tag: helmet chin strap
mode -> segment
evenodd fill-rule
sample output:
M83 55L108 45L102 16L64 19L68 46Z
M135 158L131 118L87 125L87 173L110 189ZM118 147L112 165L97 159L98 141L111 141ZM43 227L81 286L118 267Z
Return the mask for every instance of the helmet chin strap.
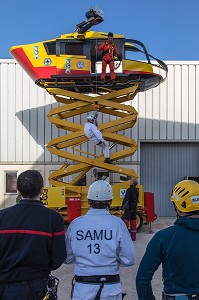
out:
M182 217L179 215L179 213L174 203L173 203L176 214L176 217L178 218Z

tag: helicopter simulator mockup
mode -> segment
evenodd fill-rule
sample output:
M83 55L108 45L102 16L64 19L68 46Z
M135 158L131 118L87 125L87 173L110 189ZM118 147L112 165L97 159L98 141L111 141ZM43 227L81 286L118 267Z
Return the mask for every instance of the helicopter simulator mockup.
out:
M102 65L102 53L96 49L102 42L107 40L107 33L88 30L93 26L103 22L103 12L99 9L90 9L86 14L87 20L77 24L75 32L64 34L59 37L53 39L26 45L14 46L10 49L12 55L35 82L38 85L45 88L50 87L54 87L73 91L82 92L104 91L108 88L112 88L111 82L107 81L105 86L100 80L100 76ZM124 35L120 34L114 33L114 42L117 48L117 59L115 62L116 83L113 88L116 90L131 86L136 82L139 82L139 87L140 91L144 91L160 84L166 78L167 72L167 67L165 63L149 54L143 44L139 41L132 39L127 39Z

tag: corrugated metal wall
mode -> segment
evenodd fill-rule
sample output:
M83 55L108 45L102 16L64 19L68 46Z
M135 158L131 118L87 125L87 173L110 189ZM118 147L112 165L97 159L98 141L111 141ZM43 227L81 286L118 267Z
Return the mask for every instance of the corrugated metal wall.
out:
M0 148L0 159L1 163L8 162L34 162L48 160L52 160L47 151L44 152L44 146L48 141L48 136L55 134L51 127L46 117L48 112L52 105L52 99L43 89L39 89L18 64L14 63L14 60L4 60L0 62L0 139L1 143Z
M145 93L140 93L138 96L138 100L135 107L139 113L139 120L137 129L138 131L138 140L192 140L199 139L199 84L198 86L199 78L199 61L193 62L187 61L189 62L166 62L168 66L168 77L166 81L158 87L150 90Z
M186 176L195 177L199 177L199 143L190 143L182 142L168 143L170 142L164 143L155 142L153 143L141 143L141 150L140 173L141 184L144 186L145 191L154 192L155 200L155 209L158 216L170 216L175 215L175 212L173 206L169 201L172 189L175 184L179 181L183 180Z
M199 140L199 61L183 62L167 62L169 71L167 80L160 86L139 95L127 104L134 106L139 115L138 121L134 127L123 132L126 136L130 136L138 142L138 150L133 156L120 161L120 165L125 164L134 168L141 177L141 182L146 190L155 191L157 200L156 206L159 215L169 215L173 213L172 207L167 205L171 187L177 180L187 175L198 176L198 145L191 143ZM4 186L4 170L15 169L15 165L23 164L29 166L36 164L43 171L46 182L51 169L56 169L63 159L50 154L45 146L52 138L64 135L63 131L50 124L47 118L49 110L58 105L50 95L43 89L37 86L13 59L1 59L0 64L0 164L1 168L0 187ZM92 152L96 151L92 145L87 143L81 146L82 150ZM86 120L86 116L75 117L75 122L83 124ZM104 115L99 117L99 123L107 122L111 116ZM167 144L159 143L144 144L141 142L159 142L180 142ZM123 147L117 145L117 151ZM141 164L141 175L140 172L140 162ZM3 197L3 188L1 192Z
M64 134L60 130L50 124L46 116L49 110L53 107L57 106L53 99L44 89L37 87L29 77L15 61L11 59L9 60L0 60L0 139L1 143L0 148L0 162L48 162L46 163L63 161L55 156L52 157L46 149L45 151L45 145L53 138ZM139 120L133 129L126 130L125 134L130 136L137 140L199 140L199 87L196 82L199 82L199 62L168 62L169 72L168 79L158 87L144 93L140 93L134 100L128 103L134 106L137 110L139 114ZM127 163L132 162L138 163L140 159L138 150L131 158L125 158L123 161ZM103 120L99 118L99 123L109 119L109 116L103 116ZM86 118L82 117L75 120L78 122L84 122ZM84 151L89 146L84 144Z

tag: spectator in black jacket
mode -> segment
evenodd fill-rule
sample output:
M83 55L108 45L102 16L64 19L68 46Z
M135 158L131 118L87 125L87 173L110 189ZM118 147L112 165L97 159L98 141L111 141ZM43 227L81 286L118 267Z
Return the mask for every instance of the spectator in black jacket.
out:
M40 196L43 191L43 179L40 173L34 170L29 170L20 174L17 180L17 187L18 191L22 196L22 200L13 206L0 211L0 300L6 300L10 299L31 300L35 299L39 300L43 299L46 293L46 285L48 277L51 271L59 268L66 258L63 218L56 212L45 207L40 200Z
M123 217L122 217L128 229L129 225L129 221L130 222L131 230L131 237L134 242L136 239L136 212L138 201L139 196L139 192L137 188L136 187L138 183L136 178L132 178L130 181L130 186L126 191L125 197L124 197L122 205L122 209L124 212Z

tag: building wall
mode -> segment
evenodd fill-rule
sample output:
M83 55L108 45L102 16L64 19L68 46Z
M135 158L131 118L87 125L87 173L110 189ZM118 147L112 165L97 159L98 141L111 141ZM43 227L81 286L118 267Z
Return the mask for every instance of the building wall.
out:
M138 131L138 139L141 140L199 140L199 87L197 83L199 82L199 61L195 62L166 62L168 66L168 77L166 81L158 87L150 90L145 93L140 93L138 96L138 101L136 104L139 114Z
M54 99L43 89L36 86L35 84L17 63L12 58L0 61L0 175L0 205L6 206L5 201L6 197L5 188L5 171L14 170L21 171L28 168L34 168L42 171L45 179L45 183L48 184L48 178L50 170L59 168L64 160L49 153L45 146L52 138L63 135L63 131L50 124L47 118L47 115L51 108L58 106ZM129 101L129 104L134 106L138 112L139 116L138 121L134 127L125 131L124 134L130 136L136 140L138 144L138 151L132 156L118 162L122 165L128 165L136 170L140 176L140 142L160 142L169 141L198 142L199 136L199 88L196 83L199 82L199 61L193 62L167 62L169 71L167 80L160 86L143 93L139 93L133 101ZM86 142L82 147L84 151L96 151L93 147ZM75 122L85 123L86 116L76 117ZM99 122L105 122L111 117L107 116L99 116ZM92 174L88 174L88 185L92 179ZM117 151L119 150L121 146L117 146Z
M175 216L176 214L172 203L169 201L171 194L172 189L175 184L180 181L190 177L199 177L199 143L193 142L181 142L158 142L154 143L148 142L141 142L141 151L140 172L140 176L142 180L142 184L146 192L147 191L153 191L155 200L155 209L158 216Z

